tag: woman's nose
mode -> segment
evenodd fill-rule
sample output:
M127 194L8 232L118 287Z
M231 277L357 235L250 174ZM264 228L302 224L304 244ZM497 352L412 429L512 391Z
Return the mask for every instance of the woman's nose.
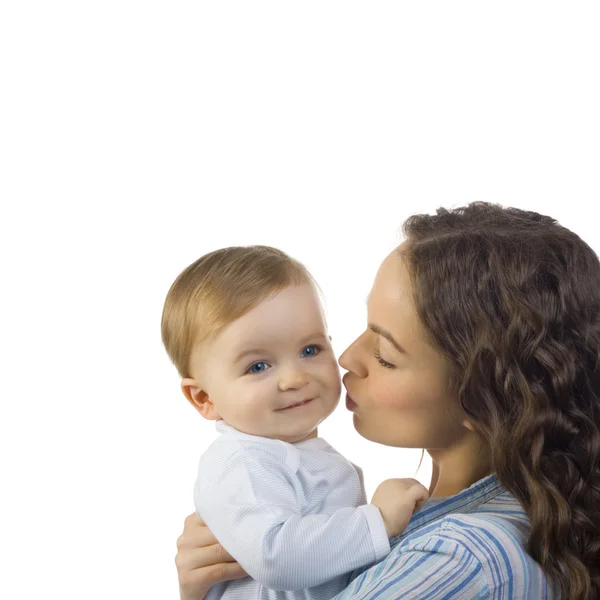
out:
M338 361L340 366L344 369L357 375L360 377L365 377L367 373L366 367L364 362L361 358L362 354L360 341L361 343L362 336L353 341L348 347L340 356Z

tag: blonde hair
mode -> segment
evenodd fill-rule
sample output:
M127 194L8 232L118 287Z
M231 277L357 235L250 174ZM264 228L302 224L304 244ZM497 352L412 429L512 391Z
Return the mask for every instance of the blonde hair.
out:
M182 271L171 286L165 300L161 322L162 341L169 356L182 378L190 377L190 359L194 346L204 340L211 334L244 315L270 296L290 286L305 283L311 283L318 286L304 265L280 250L267 246L255 246L223 248L204 255Z

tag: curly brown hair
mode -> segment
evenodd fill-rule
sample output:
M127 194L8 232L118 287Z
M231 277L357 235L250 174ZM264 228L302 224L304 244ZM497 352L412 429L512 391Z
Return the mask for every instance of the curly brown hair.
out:
M575 234L547 215L480 202L453 210L438 209L436 214L411 216L403 226L407 240L401 250L409 265L418 313L433 344L445 355L452 368L452 387L471 423L491 448L493 467L499 480L520 501L531 521L527 550L562 591L563 597L572 600L600 600L600 263L594 251Z

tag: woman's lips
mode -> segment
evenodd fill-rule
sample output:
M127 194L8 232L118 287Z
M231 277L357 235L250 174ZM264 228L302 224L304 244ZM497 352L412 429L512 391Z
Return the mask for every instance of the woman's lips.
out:
M346 407L349 411L353 411L358 408L357 404L352 400L348 394L346 396Z
M358 408L357 404L353 401L349 394L347 392L346 397L346 407L349 411L353 411ZM342 383L346 390L348 392L347 377L348 379L349 373L346 373L342 378Z

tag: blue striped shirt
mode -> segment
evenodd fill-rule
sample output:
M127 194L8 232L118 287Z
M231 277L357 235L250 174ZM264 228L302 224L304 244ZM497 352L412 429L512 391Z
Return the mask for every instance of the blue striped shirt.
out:
M525 548L529 527L529 520L520 504L502 485L495 475L490 475L454 496L440 499L430 499L413 518L404 533L391 541L392 551L385 559L373 566L356 571L349 586L336 596L335 600L519 600L555 600L560 598L558 588L547 580L539 565L527 553Z

